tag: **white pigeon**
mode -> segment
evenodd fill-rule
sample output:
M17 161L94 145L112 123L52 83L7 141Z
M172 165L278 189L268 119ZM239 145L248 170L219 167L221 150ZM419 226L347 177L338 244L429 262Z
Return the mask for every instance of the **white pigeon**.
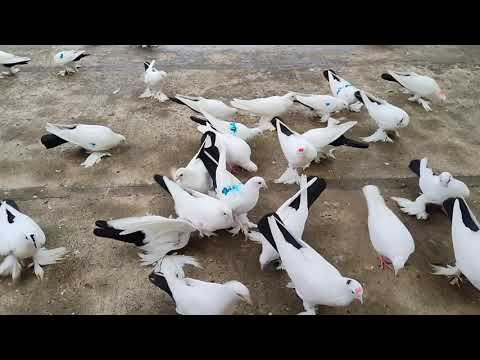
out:
M419 178L419 186L422 193L414 202L407 199L398 197L392 197L393 200L397 202L403 212L412 215L416 215L417 219L427 220L428 216L426 209L426 204L432 204L441 205L449 198L461 197L462 198L469 198L470 192L466 184L459 180L454 178L450 173L444 172L437 174L427 167L427 158L420 160L411 160L409 167Z
M345 277L331 264L326 260L314 249L300 238L293 236L276 214L269 214L260 221L258 226L263 235L279 253L283 265L291 281L290 287L294 288L297 294L302 300L305 311L298 315L315 315L316 305L333 306L347 306L356 299L363 303L363 289L360 283L353 279Z
M261 177L256 176L251 178L244 184L227 170L226 165L226 153L225 146L215 133L208 132L204 134L210 138L212 146L208 148L204 148L199 155L210 175L212 179L217 198L228 204L232 210L234 221L236 226L231 232L236 235L240 229L247 235L248 228L256 226L248 220L248 213L256 206L259 196L260 188L268 189L265 180Z
M210 140L206 136L202 136L201 146L199 150L187 165L188 166L172 170L172 177L175 182L185 189L190 189L208 195L213 186L212 180L207 170L199 157L200 153L205 146L207 146L206 142Z
M105 151L111 149L126 141L125 137L112 131L109 127L97 125L74 124L70 125L53 124L47 123L46 130L49 134L42 136L41 141L44 146L48 149L53 148L68 142L81 147L91 154L87 158L81 165L85 167L90 167L101 161L104 156L111 156L111 154Z
M288 163L287 170L276 180L273 182L288 184L299 183L299 176L297 170L301 168L304 170L309 167L311 162L317 158L317 152L315 148L305 137L289 128L282 122L280 118L276 117L272 120L272 123L276 128L279 141L282 151Z
M155 175L154 179L162 188L168 192L174 201L175 211L179 219L187 220L198 230L201 236L209 236L213 235L215 231L223 229L230 229L234 224L233 220L232 209L225 202L213 197L191 190L187 191L165 176Z
M387 207L378 187L371 185L367 185L362 188L368 207L368 226L370 239L374 248L379 255L380 265L382 270L386 267L393 265L393 269L396 275L399 270L403 268L410 255L414 252L415 247L413 238L408 230L395 214Z
M30 58L17 56L13 54L1 51L0 52L0 66L4 67L5 69L9 71L3 72L1 73L4 75L13 75L15 74L20 70L15 66L27 64L32 60ZM1 79L1 74L0 77Z
M349 82L339 76L335 71L331 70L325 70L323 73L324 76L329 83L330 89L333 96L341 99L347 102L350 111L359 112L361 109L362 105L355 96L355 92L359 90Z
M321 122L327 122L330 118L332 113L338 112L349 108L349 104L345 100L341 98L328 95L301 94L297 93L296 92L296 98L295 102L299 103L313 111L319 116L321 117Z
M368 143L365 143L348 138L344 134L356 125L357 121L352 121L339 124L333 119L331 117L328 121L328 126L323 128L317 128L309 130L301 135L314 146L317 152L316 162L319 162L323 158L329 158L336 159L333 153L336 148L340 146L345 146L365 149L369 147Z
M237 122L231 121L230 122L218 119L211 115L203 111L202 116L199 115L191 116L190 119L199 124L204 126L209 125L213 128L219 132L223 134L227 134L235 136L247 142L260 135L263 133L263 130L257 127L253 128L249 128L243 124Z
M221 101L220 100L203 98L204 97L195 97L176 94L175 98L171 98L171 100L182 105L185 105L194 111L201 114L203 113L207 113L218 119L232 122L238 111L238 110L228 106Z
M136 245L141 252L139 255L142 260L142 265L157 265L171 251L180 249L187 246L191 233L196 231L195 227L187 220L168 218L149 215L149 216L125 218L107 221L99 220L95 222L96 227L93 232L96 236L113 239Z
M210 131L214 133L219 140L225 145L227 166L232 172L236 171L238 166L250 172L256 172L258 169L257 165L251 160L251 149L248 143L239 137L229 134L223 134L215 129L210 124L204 125L206 126L200 125L196 128L203 134Z
M79 51L71 50L67 50L65 51L61 51L54 55L54 63L59 66L63 66L64 70L57 73L57 75L65 76L69 74L69 73L73 73L77 72L78 68L81 66L75 63L83 58L90 55L83 50Z
M163 81L168 74L164 71L159 71L154 67L155 61L154 59L151 63L147 62L144 62L145 73L144 76L144 81L147 87L145 91L140 95L140 98L148 98L152 97L160 102L166 101L170 98L163 93L162 89L162 85Z
M409 92L413 94L413 96L407 99L412 102L416 102L423 106L426 111L431 111L430 103L422 98L424 97L433 100L444 102L446 101L446 94L441 89L437 82L433 78L423 75L419 75L414 72L407 72L389 71L381 75L382 79L399 83L403 87Z
M264 130L269 129L273 131L276 129L272 126L271 121L274 117L282 115L292 106L296 96L292 91L282 96L275 96L264 98L260 98L249 100L235 99L231 101L231 105L237 108L254 114L261 117L258 127Z
M316 200L326 187L326 182L322 179L318 177L309 177L302 175L300 179L300 189L277 209L276 213L289 232L296 238L302 238L310 207ZM248 236L250 240L261 244L262 248L259 260L262 271L265 266L274 261L280 261L280 256L276 250L262 234L261 232L253 231L249 231ZM284 269L280 263L277 269Z
M370 116L375 122L378 128L376 132L369 136L362 139L367 142L374 142L378 141L389 142L394 142L388 135L387 132L394 132L398 138L399 136L398 129L406 127L409 123L409 115L402 109L393 105L382 99L376 98L369 94L368 95L363 91L359 91L355 94L360 102L364 104Z
M160 266L160 273L154 272L149 276L149 280L155 285L167 293L175 303L177 314L184 315L232 315L241 301L252 304L250 293L247 287L238 281L229 281L222 284L203 281L186 277L183 270L184 265L191 265L202 268L195 258L189 256L173 255L169 255L164 258Z
M45 249L46 237L44 233L34 220L19 211L18 207L14 201L10 200L0 202L0 227L1 231L0 242L0 256L5 257L0 264L0 276L12 276L14 282L20 277L24 260L30 258L33 260L34 273L38 278L43 279L44 273L43 266L54 264L62 260L67 251L64 247L49 250Z
M455 284L459 285L461 280L461 274L464 274L471 283L480 291L480 263L478 260L480 256L480 232L479 223L474 215L466 203L462 198L450 198L443 203L444 207L452 223L451 233L456 265L444 267L433 265L434 274L453 277L451 284Z

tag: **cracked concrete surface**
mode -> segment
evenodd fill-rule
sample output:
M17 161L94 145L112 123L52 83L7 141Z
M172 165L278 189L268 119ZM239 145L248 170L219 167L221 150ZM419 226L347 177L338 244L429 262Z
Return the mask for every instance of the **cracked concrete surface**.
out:
M449 285L447 279L430 275L430 263L453 263L449 221L441 211L433 211L428 221L420 222L400 212L389 196L416 197L419 191L416 179L407 167L410 160L427 156L432 167L449 171L467 183L472 191L470 203L474 211L480 211L479 130L477 123L479 118L480 46L160 46L152 50L126 46L0 46L1 50L32 57L32 63L22 67L16 77L0 79L0 198L16 198L21 209L37 221L46 233L48 247L66 246L71 252L62 264L46 267L44 281L37 280L28 269L16 285L7 278L0 280L0 314L175 314L174 306L167 296L148 281L149 268L141 267L135 246L93 237L94 220L143 215L147 213L167 216L173 213L173 203L152 179L154 174L170 174L170 169L186 164L198 148L200 137L189 118L191 111L172 102L163 103L137 98L144 91L142 61L156 59L158 67L170 73L164 90L169 96L178 93L230 100L234 97L244 98L277 95L290 91L328 93L328 86L322 75L324 68L333 68L355 85L382 97L406 110L412 119L393 144L375 143L368 150L338 149L337 160L312 165L306 173L326 178L327 188L312 208L303 238L345 275L359 280L365 288L365 302L344 308L318 307L318 314L480 314L480 293L467 281L459 288ZM287 284L286 275L271 268L260 271L258 245L222 232L217 236L203 240L193 235L189 245L180 253L197 256L205 269L186 269L189 276L212 281L240 280L250 289L255 305L241 305L237 314L295 314L303 310L301 302ZM376 256L368 237L366 204L360 189L365 183L378 185L391 208L409 228L415 240L416 250L399 276L378 270ZM79 165L87 156L79 149L68 145L46 151L40 142L46 122L69 123L94 123L108 126L127 137L127 144L111 151L113 156L86 170ZM296 190L295 186L272 184L286 166L275 133L269 132L253 141L253 161L259 165L258 174L267 180L270 190L261 194L258 205L249 215L253 221L276 208ZM380 79L380 74L387 69L411 70L435 77L449 97L444 105L432 104L433 111L427 114L421 106L409 102L398 86ZM66 78L56 77L50 56L62 48L85 48L93 55L81 60L82 67L78 73ZM323 125L305 108L295 104L283 118L294 129L300 131ZM369 135L376 129L366 112L341 114L359 123L350 133L355 138ZM238 119L252 126L258 120L242 113ZM245 181L249 175L243 172L239 177Z

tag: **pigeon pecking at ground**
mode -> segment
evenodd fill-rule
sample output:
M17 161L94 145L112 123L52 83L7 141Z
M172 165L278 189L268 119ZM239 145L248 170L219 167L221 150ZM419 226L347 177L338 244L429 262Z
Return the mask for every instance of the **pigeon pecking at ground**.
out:
M47 123L46 129L49 134L42 136L41 139L42 144L48 149L54 148L65 143L70 143L81 147L91 154L86 159L81 165L85 167L90 167L101 161L102 157L111 156L107 151L127 141L124 136L114 132L109 128L104 126L96 125L73 124L69 125L53 124Z

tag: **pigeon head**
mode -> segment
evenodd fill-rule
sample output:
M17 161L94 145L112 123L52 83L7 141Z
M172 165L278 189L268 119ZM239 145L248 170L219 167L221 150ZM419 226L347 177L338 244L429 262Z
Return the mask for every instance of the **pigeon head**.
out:
M251 305L253 304L250 294L250 293L247 287L241 283L237 281L230 281L225 283L224 284L224 285L231 289L239 299L246 302Z
M453 177L449 172L442 172L439 176L439 180L442 185L446 187L448 186Z
M445 102L446 100L446 93L440 89L435 93L436 98L442 102Z
M346 286L350 292L353 298L358 300L359 302L363 304L363 288L359 282L353 279L347 278L346 279Z
M268 190L268 187L264 178L256 176L250 179L249 179L247 183L251 184L254 188L259 190L263 188Z
M195 172L187 168L179 168L174 172L173 176L173 180L177 183L183 185L188 185L195 177L199 177L195 173Z
M296 99L296 93L292 92L288 92L290 93L285 94L283 97L289 101L293 103Z

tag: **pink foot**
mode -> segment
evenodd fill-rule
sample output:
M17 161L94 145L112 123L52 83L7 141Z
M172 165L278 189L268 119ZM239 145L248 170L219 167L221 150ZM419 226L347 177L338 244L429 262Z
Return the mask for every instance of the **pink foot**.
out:
M235 174L239 172L241 168L235 165L227 164L227 170L233 174Z
M382 256L380 256L379 259L380 263L379 266L383 271L386 267L387 268L393 271L393 269L392 264L390 260Z

